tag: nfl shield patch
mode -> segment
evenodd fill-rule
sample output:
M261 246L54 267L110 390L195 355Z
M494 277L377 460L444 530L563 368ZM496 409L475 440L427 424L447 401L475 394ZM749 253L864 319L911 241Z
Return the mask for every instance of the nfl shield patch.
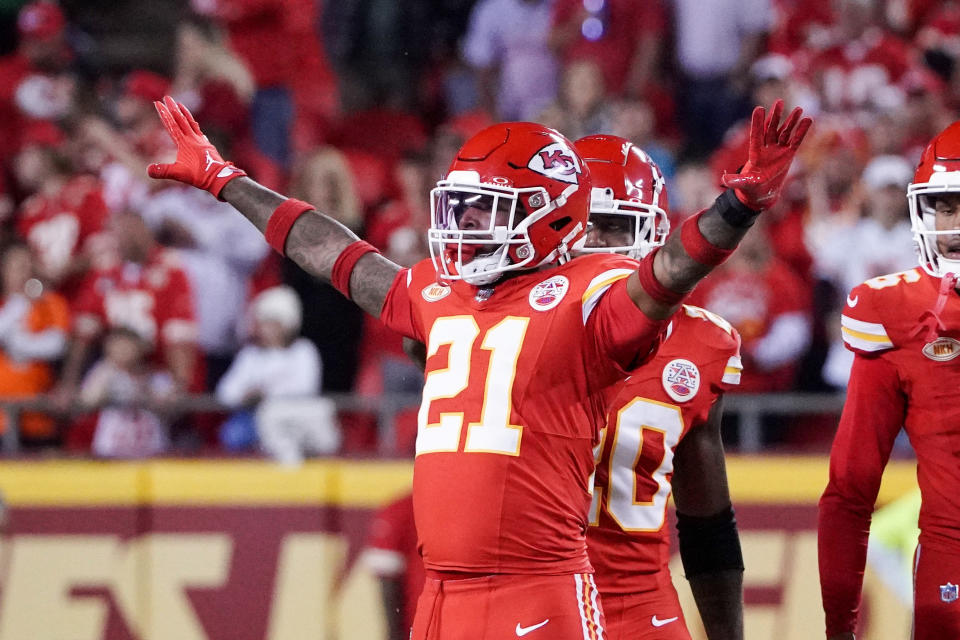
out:
M958 586L949 582L944 585L940 585L940 597L942 601L948 603L956 601L958 598Z

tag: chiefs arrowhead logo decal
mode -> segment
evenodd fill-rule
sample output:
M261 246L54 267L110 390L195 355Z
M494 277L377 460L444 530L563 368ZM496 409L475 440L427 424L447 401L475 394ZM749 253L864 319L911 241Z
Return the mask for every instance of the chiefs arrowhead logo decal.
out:
M581 172L580 158L562 143L555 142L541 149L531 157L527 165L529 169L553 179L571 184L578 184L579 176Z

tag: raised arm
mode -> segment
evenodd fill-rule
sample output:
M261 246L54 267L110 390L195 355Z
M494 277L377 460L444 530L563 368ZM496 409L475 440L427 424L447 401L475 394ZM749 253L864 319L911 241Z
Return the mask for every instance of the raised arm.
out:
M255 182L233 164L224 160L202 132L189 111L170 97L166 97L162 103L155 103L160 118L178 148L175 163L151 165L148 169L149 176L159 179L173 179L207 191L232 205L261 231L274 248L292 259L308 273L319 279L333 284L365 311L379 318L386 296L400 267L383 257L339 222L315 210L308 204L289 199Z
M764 107L756 107L752 116L747 163L736 173L725 173L722 180L727 189L710 208L689 219L669 237L663 247L647 258L639 271L627 280L627 290L634 303L649 317L656 320L668 318L676 311L682 299L703 278L730 255L761 212L774 204L779 197L783 182L798 148L812 123L809 117L801 118L802 110L796 107L782 125L783 102L779 99L774 105L768 118Z
M694 427L678 445L674 461L673 489L676 506L681 559L708 638L712 640L743 640L743 565L738 534L731 504L725 468L724 454L720 432L720 421L722 414L722 396L716 400L705 423Z
M309 210L306 215L300 215L289 229L283 248L283 253L311 275L326 282L332 282L334 266L345 250L360 240L352 231L334 219L314 210ZM400 267L375 252L369 252L358 260L349 276L349 297L365 311L376 317L380 315L384 300ZM269 221L273 214L287 199L247 177L242 177L228 183L221 192L222 199L228 202L266 234Z

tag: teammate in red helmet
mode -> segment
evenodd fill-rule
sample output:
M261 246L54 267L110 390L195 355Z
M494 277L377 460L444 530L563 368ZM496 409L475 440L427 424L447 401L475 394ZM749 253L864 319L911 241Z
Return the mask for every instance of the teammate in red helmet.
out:
M672 491L676 505L681 557L709 640L743 639L742 557L727 484L720 428L723 392L740 382L739 334L724 319L704 309L683 305L670 321L658 351L613 390L605 429L601 433L587 543L603 605L609 640L653 638L660 640L691 640L668 567L670 554L666 507ZM625 139L605 134L578 139L575 145L592 173L590 225L584 252L618 252L641 259L663 244L669 229L666 185L657 166L644 152Z
M582 253L619 253L640 260L655 248L663 245L669 232L668 199L665 180L659 168L647 154L628 140L617 136L607 135L592 135L580 139L574 144L591 171L592 187L588 232Z
M841 319L844 344L855 353L845 405L831 453L830 479L820 503L819 530L820 579L828 639L852 640L857 625L869 526L883 471L898 433L904 428L916 453L918 481L923 499L918 523L921 531L915 562L913 639L924 640L960 637L960 493L960 387L960 297L956 281L960 270L960 125L957 121L933 139L924 151L907 194L920 267L871 279L851 290Z

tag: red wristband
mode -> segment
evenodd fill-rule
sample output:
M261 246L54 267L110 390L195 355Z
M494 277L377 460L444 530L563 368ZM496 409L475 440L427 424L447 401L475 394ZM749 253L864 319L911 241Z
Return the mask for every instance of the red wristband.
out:
M314 209L311 204L292 198L288 198L277 207L268 221L265 233L265 238L269 245L281 255L285 255L285 243L290 230L298 218L305 213Z
M640 263L638 270L638 274L641 286L646 293L657 302L669 306L673 306L679 303L686 297L686 293L679 293L667 288L658 281L654 274L654 259L659 247L643 258Z
M226 201L221 197L221 193L226 184L234 179L247 176L246 172L235 165L231 162L225 162L221 168L215 174L209 175L213 172L208 172L206 179L208 184L205 188L213 195L222 201Z
M359 259L368 253L381 253L378 249L372 245L362 240L358 240L345 248L338 256L333 266L331 274L331 284L346 297L350 299L349 285L350 277L355 266Z
M733 253L734 249L723 249L709 242L702 234L699 228L698 223L701 213L687 219L681 226L681 244L691 259L702 265L715 266L722 264Z

